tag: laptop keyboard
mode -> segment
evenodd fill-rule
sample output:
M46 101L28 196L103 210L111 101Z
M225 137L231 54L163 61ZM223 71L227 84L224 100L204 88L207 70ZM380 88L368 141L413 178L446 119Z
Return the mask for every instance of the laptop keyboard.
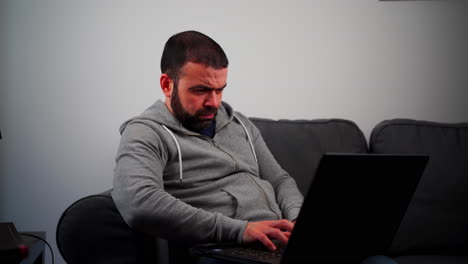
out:
M282 244L278 243L278 244L275 243L277 250L273 251L268 250L265 246L261 245L253 245L249 247L246 247L229 250L224 250L224 254L236 257L240 257L260 260L274 258L281 257L285 250L286 246Z

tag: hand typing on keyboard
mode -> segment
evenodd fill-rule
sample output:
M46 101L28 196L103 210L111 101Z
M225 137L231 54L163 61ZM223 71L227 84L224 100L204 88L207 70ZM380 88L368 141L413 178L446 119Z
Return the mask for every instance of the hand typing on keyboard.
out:
M243 242L245 243L260 242L268 249L272 251L276 250L277 246L270 240L273 239L277 240L283 244L287 244L292 231L294 227L294 223L285 219L280 220L268 221L253 222L249 222L243 234Z

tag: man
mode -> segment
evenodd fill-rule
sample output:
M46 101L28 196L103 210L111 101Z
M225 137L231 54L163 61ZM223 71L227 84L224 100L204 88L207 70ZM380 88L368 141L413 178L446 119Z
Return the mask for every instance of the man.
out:
M125 122L120 129L122 136L117 155L112 196L120 213L129 226L137 230L170 240L189 242L218 242L235 241L239 243L261 242L270 250L276 249L272 239L287 243L302 204L303 200L294 180L282 169L268 149L258 129L243 115L233 110L231 106L222 101L222 94L227 85L228 60L223 50L214 40L199 32L187 31L172 36L167 42L162 55L160 85L165 97L165 102L157 101L140 115ZM364 263L396 263L386 257L379 256L366 259Z
M162 55L160 85L165 97L165 102L158 101L140 115L124 123L120 129L122 136L117 156L112 197L124 219L132 228L163 238L194 242L210 242L233 241L244 243L259 241L271 250L277 249L270 239L287 243L302 204L303 198L294 181L277 163L265 144L257 128L243 115L233 110L231 106L222 101L222 95L227 86L228 60L222 48L213 40L207 36L195 31L188 31L174 35L167 41Z

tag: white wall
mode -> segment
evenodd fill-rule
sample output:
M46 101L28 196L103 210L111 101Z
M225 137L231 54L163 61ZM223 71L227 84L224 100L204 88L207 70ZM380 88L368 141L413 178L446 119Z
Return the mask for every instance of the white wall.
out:
M467 122L468 52L468 5L466 1L410 1L382 2L376 0L332 1L282 1L278 0L236 1L128 1L100 0L72 1L2 0L0 6L0 127L4 137L0 142L0 221L13 221L19 230L46 230L50 242L55 243L55 228L62 211L78 198L111 188L115 153L119 141L118 126L126 119L141 112L156 99L163 98L159 88L159 61L163 46L169 36L182 30L195 29L210 35L223 46L230 60L230 73L224 99L248 116L296 119L307 119L339 117L354 120L368 137L373 126L382 120L400 117L445 122ZM61 259L55 251L59 264Z

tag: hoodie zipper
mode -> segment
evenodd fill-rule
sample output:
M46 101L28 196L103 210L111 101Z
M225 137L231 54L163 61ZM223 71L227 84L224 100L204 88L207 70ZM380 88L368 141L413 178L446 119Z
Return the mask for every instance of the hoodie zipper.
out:
M187 135L192 136L200 137L210 142L218 149L222 152L229 156L234 162L234 173L235 173L239 172L240 168L238 161L229 153L220 148L216 143L213 138L203 135L201 135L193 133L186 133ZM251 178L253 176L247 175L248 180L252 182L263 195L265 200L268 205L269 209L280 219L282 218L272 207L270 201L270 200L264 190L255 180Z
M204 136L204 138L205 138L209 141L218 149L230 157L234 162L234 173L240 172L239 171L240 167L238 161L229 153L224 150L218 146L214 140L215 139L209 138L211 137Z
M275 210L273 209L271 205L270 200L267 195L263 188L253 179L251 178L252 176L248 174L247 175L248 180L252 182L263 195L265 200L268 205L269 209L279 218L277 219L281 219L281 216L277 214ZM225 153L234 161L235 165L235 173L239 172L239 166L237 160L230 154L222 149L218 146L217 146L215 140L209 137L206 137L206 139L210 141L213 145L223 152Z
M269 209L280 219L282 218L272 207L269 199L264 189L253 179L252 180L252 176L248 174L247 176L248 180L252 182L263 195L263 196L265 200L268 205ZM229 156L234 162L235 166L235 171L233 172L239 172L239 165L236 159L230 154L219 147L214 140L214 139L207 136L202 135L202 137L206 139L211 142L214 146Z
M238 161L229 153L224 150L217 145L213 138L203 135L194 133L190 133L184 132L186 135L190 136L199 137L208 141L213 144L216 148L230 157L234 162L234 173L235 173L239 172L240 168Z

